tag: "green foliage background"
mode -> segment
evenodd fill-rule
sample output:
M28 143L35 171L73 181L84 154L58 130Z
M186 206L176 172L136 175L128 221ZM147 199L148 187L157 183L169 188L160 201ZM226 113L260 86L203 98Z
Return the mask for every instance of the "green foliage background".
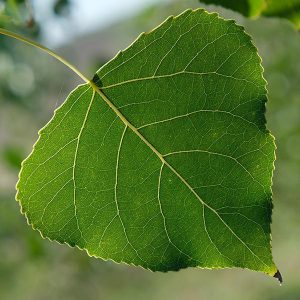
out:
M23 79L14 80L13 75L17 64L25 64L34 75L33 85L27 94L20 95L14 85L5 93L0 93L0 270L0 300L17 299L107 299L220 299L300 299L299 275L300 261L298 253L300 245L299 195L300 191L300 63L299 59L300 47L300 36L287 21L269 18L262 18L254 21L245 19L230 11L208 6L208 10L218 10L224 17L237 19L252 36L262 58L269 91L269 100L267 108L268 126L276 137L278 150L274 183L273 243L273 251L275 260L285 279L284 287L279 288L271 278L247 270L229 270L211 271L196 269L191 269L164 274L145 271L140 269L89 258L85 253L44 240L27 226L23 216L19 214L18 204L14 200L14 189L21 157L26 157L37 137L37 130L45 124L52 115L53 110L78 83L77 78L51 59L25 46L4 40L8 45L6 50L1 48L0 56L9 55L10 64L6 69L0 68L1 83L9 78L12 83L25 84ZM78 65L84 71L92 73L106 60L130 43L140 31L148 30L171 14L176 14L189 7L200 7L197 0L174 2L164 7L157 6L128 21L110 27L104 32L85 36L58 51ZM94 44L95 49L90 49L90 44Z
M261 15L265 16L285 18L293 22L296 28L299 29L300 25L300 0L287 0L283 1L277 0L241 0L237 1L233 0L201 0L201 2L208 4L214 4L222 6L239 12L245 16L252 17L256 17Z

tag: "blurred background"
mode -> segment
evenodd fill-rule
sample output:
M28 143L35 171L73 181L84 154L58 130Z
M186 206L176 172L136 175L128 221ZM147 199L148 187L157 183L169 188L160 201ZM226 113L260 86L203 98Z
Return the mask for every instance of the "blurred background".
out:
M0 1L0 26L19 32L43 43L52 48L75 65L85 74L92 77L96 70L120 50L128 46L141 32L150 30L172 14L177 14L188 8L203 7L210 11L216 11L226 18L234 18L251 34L262 58L269 91L269 101L267 105L268 126L276 138L278 148L273 190L274 194L274 205L272 229L272 242L274 258L284 278L284 284L281 288L274 279L259 273L240 269L214 270L189 269L178 272L154 273L138 268L115 264L88 257L84 252L44 240L26 224L25 218L19 213L18 203L14 200L16 183L21 161L30 153L33 144L37 138L37 131L53 116L53 110L61 104L69 93L80 81L74 74L52 58L15 40L0 36L0 300L18 299L22 300L87 299L228 299L270 299L300 300L300 238L300 200L300 35L287 20L273 18L245 19L241 15L219 7L202 5L196 0L112 0L108 1L84 0L36 0L31 2L24 0Z

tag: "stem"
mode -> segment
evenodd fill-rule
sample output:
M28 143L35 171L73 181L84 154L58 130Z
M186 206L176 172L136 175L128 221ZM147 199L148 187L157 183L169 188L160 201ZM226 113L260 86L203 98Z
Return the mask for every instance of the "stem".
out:
M25 43L41 50L45 52L56 59L62 63L70 69L75 73L88 84L90 81L87 77L80 72L77 68L60 56L48 48L36 42L22 36L10 31L0 28L0 34L16 39Z

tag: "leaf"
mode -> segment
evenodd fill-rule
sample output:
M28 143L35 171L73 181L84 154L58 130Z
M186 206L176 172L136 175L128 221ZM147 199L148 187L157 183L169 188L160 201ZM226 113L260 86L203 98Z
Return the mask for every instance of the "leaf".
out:
M19 169L24 156L23 157L22 149L18 148L20 147L12 146L8 146L4 148L3 151L2 155L4 160L9 167L13 169Z
M176 17L171 17L151 32L140 36L132 45L109 62L98 71L91 82L77 87L57 111L52 119L39 133L40 137L29 157L24 161L17 186L17 197L30 224L47 238L86 250L89 255L144 267L151 270L166 271L189 267L214 268L238 267L261 271L273 276L277 271L272 259L270 246L271 198L271 183L275 149L274 140L265 126L266 89L259 57L256 49L242 27L201 10L189 10Z
M278 16L279 17L286 18L293 22L298 30L300 29L300 0L288 0L282 1L274 0L270 0L268 1L267 2L267 7L262 11L262 15L267 16L274 17Z
M223 7L231 9L240 13L247 17L258 16L262 11L266 4L265 5L265 0L238 0L240 1L232 0L201 0L199 1L207 4L211 4L223 6Z
M199 0L202 2L208 4L213 4L220 5L226 8L234 10L248 17L252 17L261 15L265 16L274 17L280 17L288 19L295 24L296 28L300 30L300 0L287 0L283 1L275 0L241 0L237 1L233 0Z

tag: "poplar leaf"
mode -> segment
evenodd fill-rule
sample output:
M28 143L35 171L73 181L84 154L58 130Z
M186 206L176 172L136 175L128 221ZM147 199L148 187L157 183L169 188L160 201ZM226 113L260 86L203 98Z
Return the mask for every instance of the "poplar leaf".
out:
M134 43L101 68L90 83L78 86L56 111L53 118L39 133L39 138L28 158L23 162L17 189L17 198L30 224L47 238L86 250L92 256L143 267L155 271L168 271L189 267L212 268L242 267L279 277L272 258L270 243L270 228L272 205L271 184L275 151L274 139L266 128L265 112L266 90L261 61L256 49L242 27L203 10L189 10L176 17L171 17L151 32L142 34Z

